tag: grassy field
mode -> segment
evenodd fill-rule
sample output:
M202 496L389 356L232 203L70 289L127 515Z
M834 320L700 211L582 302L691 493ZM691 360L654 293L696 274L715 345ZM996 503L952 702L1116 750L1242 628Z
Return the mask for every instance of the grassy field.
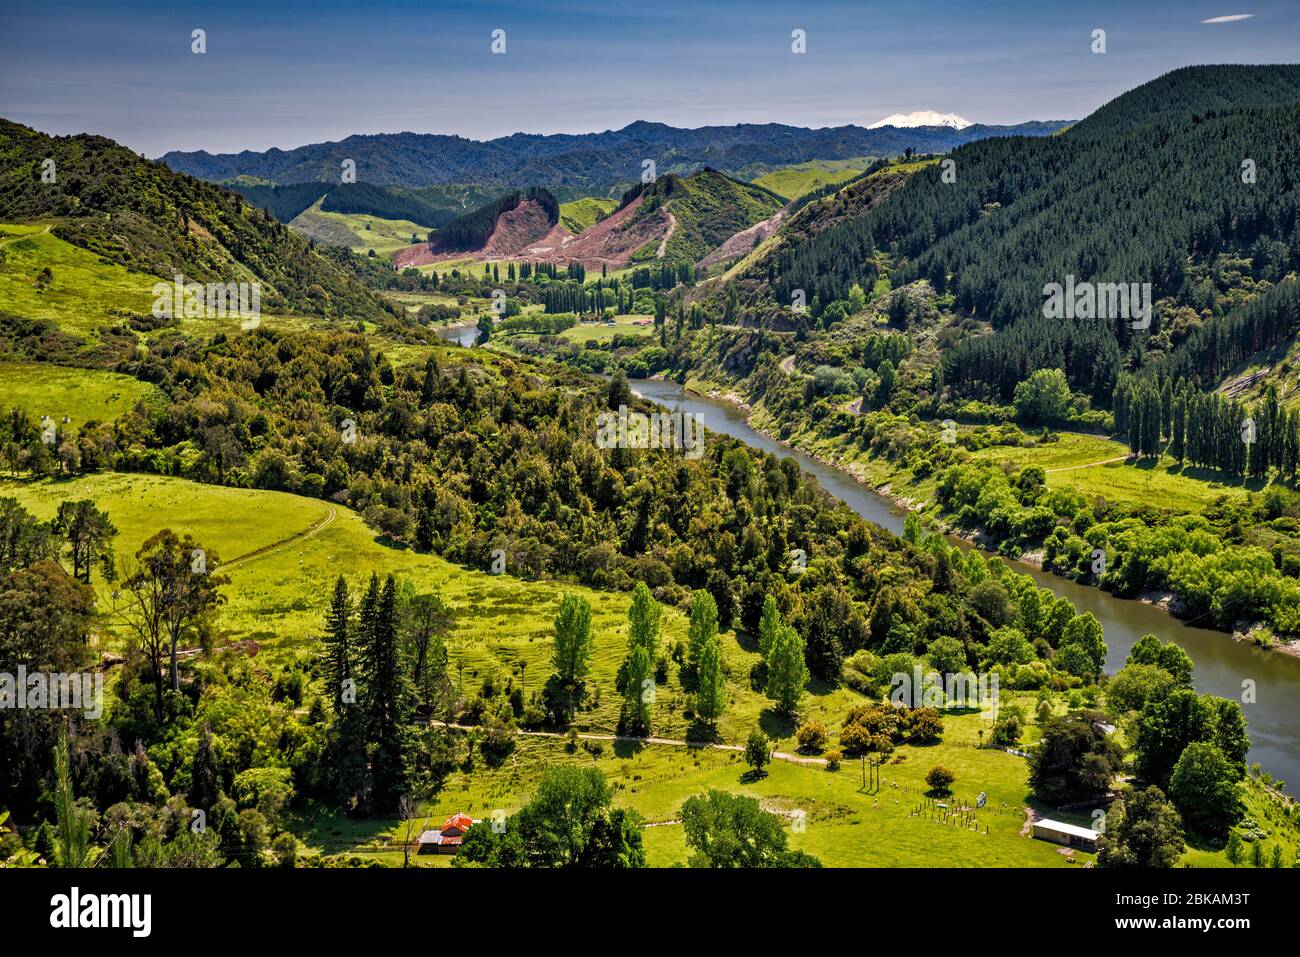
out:
M35 417L49 415L59 422L66 415L72 426L77 427L89 421L110 421L132 408L140 400L160 395L154 387L129 376L104 371L62 367L39 363L0 363L0 406L22 408Z
M415 313L424 305L438 305L457 306L457 297L438 292L416 290L408 291L401 291L389 290L380 294L385 298L404 307L408 313ZM487 299L482 302L487 303Z
M608 214L617 209L618 201L614 199L595 197L585 197L581 199L561 204L560 209L560 224L573 233L578 233L596 223L600 213Z
M71 333L85 336L107 326L122 324L123 313L149 314L155 299L149 290L160 279L146 274L129 272L123 267L100 260L97 256L59 239L47 231L48 226L2 224L0 228L0 247L5 257L0 272L0 309L27 318L52 320ZM44 290L37 286L37 275L48 266L54 278Z
M1110 501L1152 505L1164 509L1181 512L1197 512L1224 494L1240 496L1255 485L1226 479L1214 471L1180 466L1170 457L1158 460L1116 461L1130 454L1127 444L1098 436L1063 432L1056 441L1028 447L993 447L973 453L974 459L1008 464L1017 470L1035 464L1045 469L1048 487L1072 487L1089 498L1100 496Z
M321 210L322 199L298 215L290 224L298 231L321 240L345 245L364 256L373 250L377 256L386 257L398 249L412 245L412 234L418 235L418 241L423 241L430 231L430 227L406 220L392 220L364 214L348 214Z
M795 199L821 187L844 182L859 174L869 166L873 160L869 157L855 157L841 160L817 160L777 168L750 180L788 199Z
M612 324L598 323L581 323L562 332L561 337L571 342L580 343L607 341L617 335L635 334L652 337L654 333L653 316L629 314L618 316Z
M0 309L25 318L51 320L70 333L87 337L106 327L126 325L132 315L148 316L154 307L153 284L166 280L145 273L131 272L54 236L44 224L0 224L0 250L5 254L0 270ZM186 334L202 337L222 333L239 335L244 325L238 316L214 318L182 318L176 326ZM307 328L315 320L296 315L273 315L263 312L258 322L266 328L297 329ZM37 286L37 275L48 266L54 278L43 289Z
M545 767L561 763L599 767L615 792L615 804L637 810L650 826L643 831L649 864L660 867L686 862L688 852L679 818L682 802L713 787L754 797L767 809L788 819L791 846L812 853L828 866L908 867L959 866L1065 867L1070 863L1057 847L1023 836L1026 761L1003 752L972 747L978 717L946 718L945 742L929 747L902 746L880 772L880 789L864 790L859 763L850 759L835 773L816 766L774 761L761 778L750 776L739 753L661 745L604 744L598 756L555 739L521 737L513 754L495 768L478 761L472 772L455 772L442 791L422 808L420 825L436 826L457 810L487 820L497 808L511 815L529 799ZM332 815L314 822L306 839L310 847L328 851L352 849L390 863L400 863L402 853L391 845L400 840L401 826L395 821L354 822ZM979 790L987 794L986 808L977 811L975 829L939 822L923 776L936 764L945 764L957 773L954 797L945 800L951 807L973 807ZM446 867L450 858L425 855L418 863ZM1074 857L1080 865L1093 856L1078 851Z
M711 749L690 749L665 745L604 742L590 751L555 738L520 737L512 755L495 767L477 759L472 769L454 772L442 790L419 809L418 827L434 826L457 811L487 821L497 809L512 815L530 798L544 767L557 764L598 767L612 785L617 805L637 810L647 822L644 836L649 864L660 868L686 862L689 853L678 818L685 799L714 787L755 797L764 808L790 820L790 845L819 857L828 867L1072 867L1064 849L1026 835L1026 811L1091 827L1089 810L1061 811L1039 803L1027 794L1027 760L1000 751L976 747L983 722L977 714L949 715L941 743L923 747L902 745L881 769L879 790L864 790L859 764L850 759L835 773L820 767L774 761L761 778L750 776L739 754ZM390 820L361 821L332 814L303 824L307 846L326 853L350 851L394 865L401 863L402 822ZM1288 867L1300 851L1295 827L1285 821L1284 799L1253 779L1244 787L1245 821L1257 824L1266 851L1279 842ZM944 801L952 807L975 807L975 795L982 790L987 799L973 829L942 822L923 776L937 763L956 772L954 795ZM1184 852L1183 865L1195 867L1230 867L1223 850L1193 840ZM450 857L422 856L415 860L419 866L449 866ZM1096 855L1075 850L1073 867L1091 863ZM1028 705L1031 696L1009 693L1004 698ZM1036 739L1036 725L1028 725L1028 742ZM796 812L803 812L804 827L798 828Z

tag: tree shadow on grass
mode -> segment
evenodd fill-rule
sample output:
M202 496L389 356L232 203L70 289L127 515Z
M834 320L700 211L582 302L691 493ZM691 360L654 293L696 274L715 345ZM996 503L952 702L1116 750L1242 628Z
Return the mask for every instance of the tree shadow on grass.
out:
M646 746L644 742L639 740L617 739L613 743L613 750L615 755L621 759L629 759L638 755L644 750Z
M753 653L758 653L758 638L757 634L752 634L740 628L735 628L733 632L737 643L743 650Z
M354 816L340 809L313 803L289 815L288 821L289 830L297 834L310 846L320 846L325 854L351 853L360 846L384 839L400 822L396 815Z
M835 691L840 686L838 682L827 681L819 678L813 678L807 683L806 690L810 696L821 696L829 694Z
M686 739L690 744L700 746L723 742L716 725L694 718L688 727L686 734Z
M695 668L689 665L682 664L678 670L678 678L679 684L683 692L689 694L695 692L698 688L698 676Z
M1269 483L1264 479L1234 476L1215 468L1185 464L1181 465L1173 464L1167 470L1169 475L1178 475L1209 484L1216 483L1226 489L1244 489L1258 492ZM1154 460L1144 460L1135 466L1139 468L1153 469L1157 466Z
M781 715L771 708L765 708L759 715L759 725L762 730L770 739L779 740L793 735L796 729L796 722L788 716Z
M486 766L493 770L498 769L507 763L515 753L515 745L512 741L509 747L501 748L488 748L480 747L479 751L482 759Z
M1185 833L1185 842L1188 848L1208 853L1217 853L1224 850L1228 839L1209 837L1190 831ZM1243 857L1249 852L1251 845L1243 842Z

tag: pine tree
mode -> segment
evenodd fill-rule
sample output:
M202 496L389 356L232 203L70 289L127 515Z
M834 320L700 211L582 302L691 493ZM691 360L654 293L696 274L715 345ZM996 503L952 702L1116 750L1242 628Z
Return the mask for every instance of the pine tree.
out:
M191 807L202 809L207 813L214 807L219 796L218 773L214 754L212 737L209 725L204 721L200 728L199 740L195 752L192 765L190 784L187 798Z
M437 393L437 389L441 382L441 371L435 357L430 356L426 362L421 390L421 403L426 405L433 401Z
M376 575L372 575L370 586L363 602L360 633L362 639L361 658L364 689L362 704L367 739L369 743L372 786L371 802L375 809L390 810L405 790L408 776L407 733L408 714L411 696L407 678L400 659L396 615L396 584L393 576L388 575L381 593Z
M345 683L353 679L351 636L352 628L350 599L345 578L340 574L336 582L323 640L324 650L323 670L326 692L337 715L345 704L344 697Z

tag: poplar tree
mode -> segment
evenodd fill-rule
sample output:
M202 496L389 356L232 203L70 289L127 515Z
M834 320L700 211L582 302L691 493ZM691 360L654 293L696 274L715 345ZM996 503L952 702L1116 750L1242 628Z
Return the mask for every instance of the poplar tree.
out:
M700 649L696 670L697 682L695 711L698 717L705 722L712 724L721 716L725 705L725 679L722 671L720 641L715 631L705 639Z
M796 713L810 675L805 660L805 642L794 629L786 625L779 625L772 640L767 657L767 678L766 695L776 703L779 712L787 716L792 716Z
M557 675L567 684L582 681L589 671L593 644L591 625L591 607L585 599L567 592L562 597L559 611L554 621L555 641L553 660Z
M773 595L769 594L764 597L758 632L758 649L764 661L768 660L774 639L782 623L780 613Z
M636 645L631 648L624 664L624 711L623 732L628 733L638 733L648 734L650 730L650 705L653 699L653 681L651 660L644 646Z
M644 582L638 582L633 591L628 613L629 629L629 653L638 646L644 648L652 665L657 658L661 616L661 608L652 596L648 587Z
M716 602L710 593L700 588L692 592L688 633L688 663L698 669L702 650L710 638L716 638L718 631L718 616Z

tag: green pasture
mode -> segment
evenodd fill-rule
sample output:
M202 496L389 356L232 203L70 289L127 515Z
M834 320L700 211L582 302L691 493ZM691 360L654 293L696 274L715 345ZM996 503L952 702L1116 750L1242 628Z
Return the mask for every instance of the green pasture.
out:
M1057 440L1027 447L995 446L972 453L975 459L996 462L1018 470L1034 464L1045 469L1048 486L1072 488L1091 499L1099 496L1109 501L1149 505L1175 512L1199 512L1224 494L1240 496L1258 483L1246 484L1211 470L1179 465L1168 455L1157 460L1109 461L1129 455L1128 444L1094 435L1060 432Z
M595 197L585 197L580 199L561 204L560 209L560 222L566 229L575 234L595 224L600 213L608 214L618 209L618 201L614 199Z
M0 408L21 408L37 419L48 414L59 424L65 416L70 420L69 425L74 428L91 421L110 422L135 406L138 401L160 395L154 387L129 376L105 371L57 366L41 363L22 363L0 362Z
M412 234L418 235L418 241L424 241L432 227L401 219L386 219L368 214L331 212L321 209L322 199L297 216L291 224L296 229L323 241L333 241L366 256L372 249L378 257L387 257L397 250L412 245Z
M584 322L570 328L561 333L561 337L571 342L582 343L607 341L616 336L633 334L653 338L655 330L652 316L629 314L616 317L613 323L597 322Z
M48 226L3 224L0 228L0 250L3 254L3 263L0 267L0 310L25 318L53 321L68 332L84 336L105 327L125 323L124 314L150 314L154 300L151 288L160 278L130 271L53 236ZM38 283L38 275L48 267L53 277L43 289Z
M794 199L825 186L844 182L858 175L872 163L872 157L854 157L840 160L817 160L780 167L765 173L752 180L755 184L766 188L787 199Z

